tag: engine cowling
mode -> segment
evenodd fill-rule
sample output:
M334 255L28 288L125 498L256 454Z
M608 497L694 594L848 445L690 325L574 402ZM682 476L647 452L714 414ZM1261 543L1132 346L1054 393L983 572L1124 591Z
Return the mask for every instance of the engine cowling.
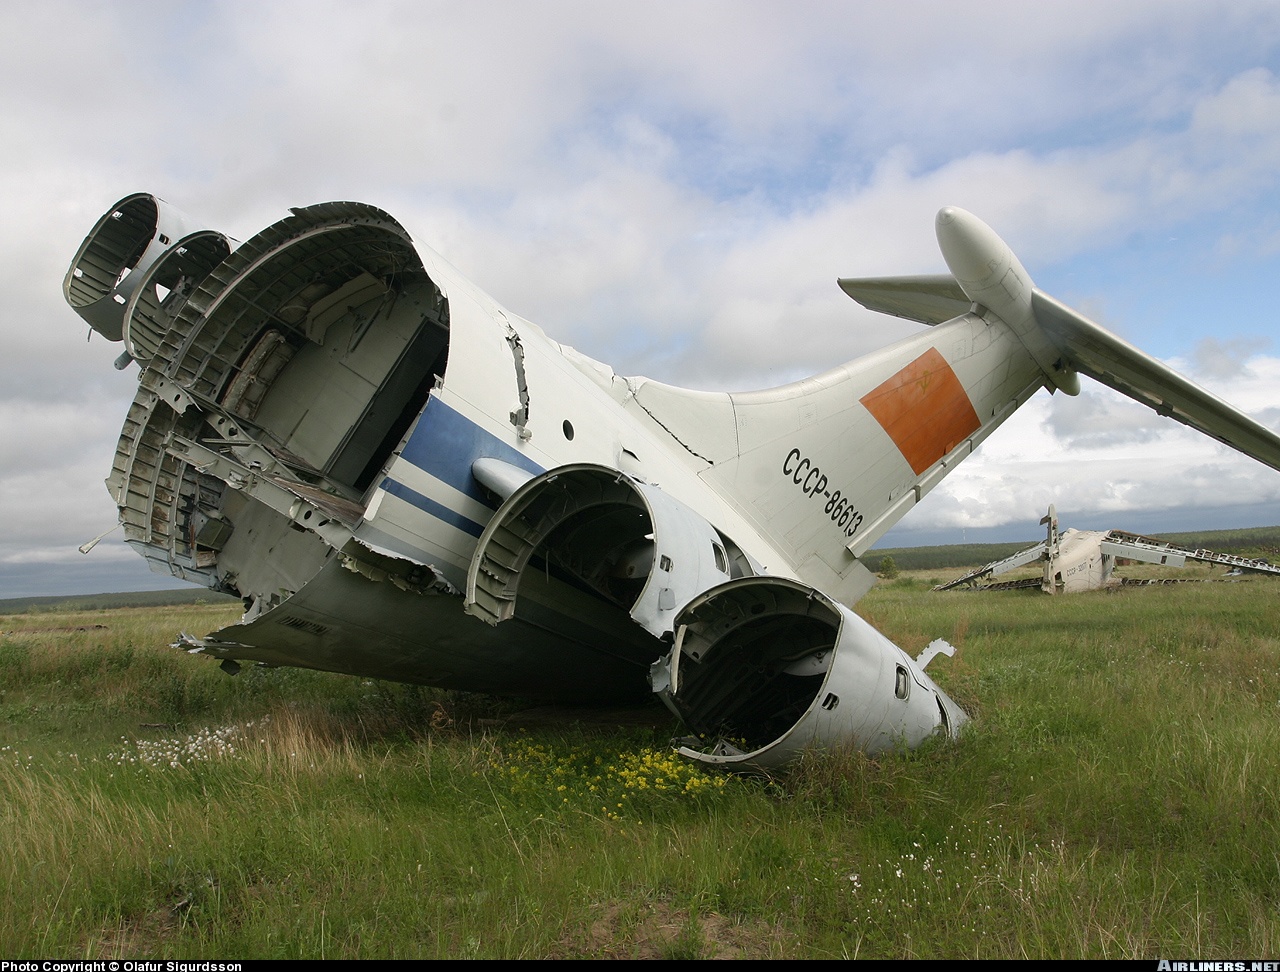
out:
M706 764L740 770L772 770L783 766L808 748L849 745L872 755L898 746L913 747L938 730L954 736L969 717L923 670L934 654L953 651L945 642L935 642L914 660L851 610L811 587L789 579L761 576L732 580L693 598L677 615L675 646L651 668L652 688L697 737L679 748L683 755Z
M95 330L111 341L124 340L127 308L151 268L169 251L205 229L196 220L150 193L134 193L120 200L102 216L80 246L64 279L64 297L73 309ZM222 234L214 233L228 250L230 245Z
M176 317L194 290L231 253L232 241L222 233L211 230L198 230L180 239L170 247L144 271L137 271L139 278L125 306L123 324L123 339L127 353L136 361L146 363L158 352Z
M480 536L467 579L466 611L494 624L513 616L522 575L535 557L547 568L565 571L604 600L628 612L634 621L658 639L672 634L677 610L700 592L740 574L755 571L748 558L698 514L656 486L614 469L590 463L561 466L530 479L509 495ZM476 470L477 478L500 490L498 481L486 467Z

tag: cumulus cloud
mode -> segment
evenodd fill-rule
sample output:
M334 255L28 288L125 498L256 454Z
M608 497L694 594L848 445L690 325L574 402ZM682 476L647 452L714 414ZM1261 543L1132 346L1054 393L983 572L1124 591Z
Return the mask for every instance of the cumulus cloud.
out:
M1197 344L1192 353L1192 364L1197 374L1221 381L1247 375L1248 358L1267 347L1270 342L1259 338L1240 338L1221 340L1208 336Z
M1163 430L1157 427L1159 419L1151 410L1119 394L1104 388L1085 391L1075 398L1055 401L1043 424L1062 447L1104 447L1150 443L1157 439Z

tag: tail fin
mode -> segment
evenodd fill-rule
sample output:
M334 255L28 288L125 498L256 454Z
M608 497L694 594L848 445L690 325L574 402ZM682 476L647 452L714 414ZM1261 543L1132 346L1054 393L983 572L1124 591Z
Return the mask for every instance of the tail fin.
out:
M1046 381L1041 369L1006 325L968 313L816 377L771 390L729 394L690 392L649 381L635 382L633 401L678 441L701 467L699 475L745 518L787 561L769 568L789 572L849 603L865 592L872 582L857 559Z
M1040 524L1047 526L1047 536L1046 541L1049 547L1053 547L1057 543L1059 534L1058 520L1054 504L1050 504L1046 516L1041 519Z
M1046 527L1046 535L1043 573L1041 589L1047 593L1053 594L1057 592L1058 586L1056 580L1057 561L1060 551L1060 538L1058 522L1055 506L1050 504L1046 516L1039 522Z

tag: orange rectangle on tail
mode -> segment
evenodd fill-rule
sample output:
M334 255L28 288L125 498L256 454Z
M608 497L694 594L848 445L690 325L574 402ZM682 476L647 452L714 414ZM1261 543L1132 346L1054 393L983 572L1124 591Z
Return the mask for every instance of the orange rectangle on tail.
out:
M980 427L981 422L962 384L948 363L935 348L931 348L860 399L860 400L894 442L918 476Z

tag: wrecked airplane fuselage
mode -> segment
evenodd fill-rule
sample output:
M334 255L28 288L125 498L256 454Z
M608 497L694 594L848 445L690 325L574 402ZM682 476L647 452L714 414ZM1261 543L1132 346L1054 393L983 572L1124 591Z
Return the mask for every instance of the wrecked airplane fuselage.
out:
M139 382L107 481L128 541L156 569L243 599L242 621L184 644L233 668L241 660L312 668L461 689L585 702L658 695L701 739L681 751L709 765L771 770L810 745L854 745L870 753L957 731L965 716L923 670L944 642L911 658L849 609L875 582L862 559L875 542L1040 388L1076 393L1081 372L1280 469L1280 437L1037 289L1009 247L973 214L947 207L934 225L951 275L840 279L840 287L865 306L930 325L894 344L789 386L744 393L700 392L615 373L503 308L376 207L343 201L302 208L239 245L145 193L118 201L86 237L64 281L65 298L97 332L125 346L116 366L139 365Z
M300 210L232 251L221 234L189 230L190 222L153 197L139 194L120 201L86 240L67 275L67 298L102 334L120 338L142 371L107 484L119 507L125 538L154 568L244 599L243 621L187 646L218 657L318 668L443 686L569 698L612 685L623 695L644 694L644 672L662 646L618 612L576 603L581 637L566 639L557 621L534 609L527 623L492 629L464 616L457 601L476 540L496 505L494 496L470 475L474 461L484 458L526 478L542 470L537 462L480 430L464 416L471 403L441 395L447 369L483 383L508 384L522 368L520 342L493 330L491 311L462 285L450 300L437 282L448 283L450 267L426 268L401 225L374 207L339 202ZM510 415L512 436L527 434L526 414ZM434 516L431 535L423 536L423 510Z
M704 404L707 396L620 377L501 308L379 209L351 202L301 208L240 246L144 193L117 202L86 238L65 279L66 300L100 333L125 345L117 367L138 363L139 381L108 480L128 542L157 570L239 597L247 608L239 623L182 644L235 670L241 661L305 667L461 689L579 701L646 697L651 691L712 742L692 756L720 766L776 767L813 742L851 739L871 750L957 728L964 717L913 661L838 603L797 582L760 577L777 558L734 502L710 489L697 477L736 437L689 446L709 429L675 431L685 406ZM822 567L832 587L851 600L870 587L869 574L851 558L839 574ZM881 700L870 706L858 681L872 676ZM761 615L742 625L725 621L743 610ZM710 599L705 595L735 580L740 585Z

